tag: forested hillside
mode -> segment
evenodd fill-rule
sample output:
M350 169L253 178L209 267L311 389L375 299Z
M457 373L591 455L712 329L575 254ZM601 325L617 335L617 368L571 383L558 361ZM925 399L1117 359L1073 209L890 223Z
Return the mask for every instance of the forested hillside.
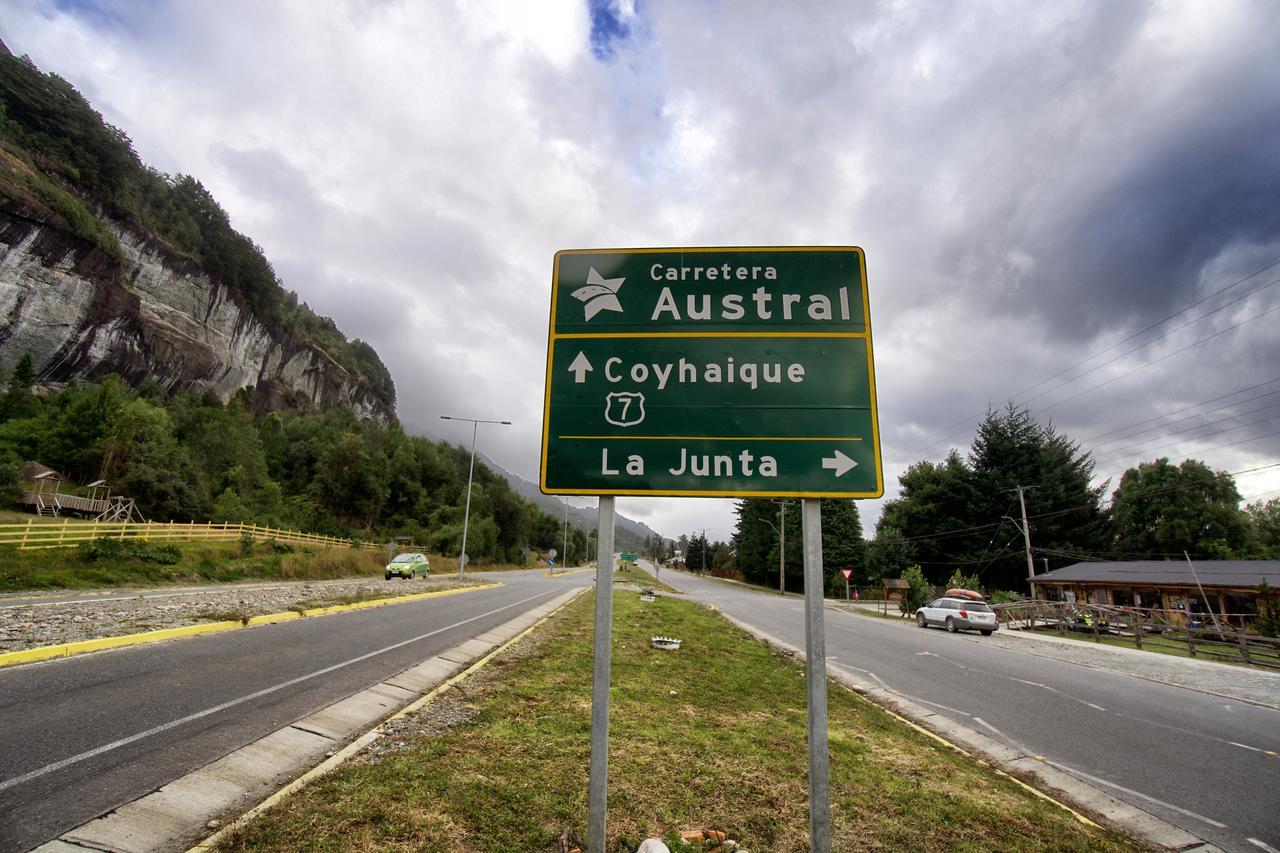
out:
M60 228L93 245L118 264L123 256L116 230L124 227L162 245L171 255L188 260L221 285L238 292L260 322L283 338L294 337L318 348L353 375L358 377L392 409L396 392L390 374L372 347L360 340L347 340L330 318L317 315L282 284L257 244L233 229L224 210L196 178L186 175L166 175L141 163L126 132L106 123L74 87L56 74L44 74L26 57L16 57L0 42L0 199L19 214Z
M31 365L26 359L12 372L0 405L0 475L13 498L19 463L36 459L81 484L106 478L115 493L134 497L147 519L246 522L383 541L394 535L408 535L433 552L454 555L460 551L470 450L408 435L397 425L384 426L340 409L318 413L276 412L254 416L243 394L224 405L215 396L186 393L169 394L153 383L132 391L116 377L91 385L73 386L46 398L33 394ZM563 550L562 520L517 495L482 462L476 462L467 549L473 561L521 562L525 548ZM569 558L576 561L586 553L586 535L569 529Z

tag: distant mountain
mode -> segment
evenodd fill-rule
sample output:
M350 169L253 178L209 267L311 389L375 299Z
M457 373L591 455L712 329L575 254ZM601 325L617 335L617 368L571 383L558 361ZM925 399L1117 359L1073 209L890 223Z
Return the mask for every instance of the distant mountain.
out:
M543 494L537 485L513 474L482 454L478 454L489 468L507 479L512 491L534 502L541 510L563 519L566 503L557 496ZM642 546L645 542L661 535L645 524L615 513L615 547L619 550L633 550ZM597 521L597 513L595 509L576 507L568 504L570 524L580 530L590 530L595 528ZM671 537L661 537L669 541Z

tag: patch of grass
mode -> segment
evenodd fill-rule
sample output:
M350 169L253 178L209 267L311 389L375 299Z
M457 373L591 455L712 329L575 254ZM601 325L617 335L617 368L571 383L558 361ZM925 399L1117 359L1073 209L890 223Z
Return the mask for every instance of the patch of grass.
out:
M161 544L125 539L120 549L107 545L92 561L81 555L79 548L53 548L23 551L14 546L0 546L0 592L53 589L81 589L121 586L149 586L250 580L291 579L309 580L382 576L383 558L375 552L341 548L296 551L282 556L273 549L244 556L239 542L175 541ZM172 563L155 563L146 555L163 552Z
M643 587L649 588L664 592L677 592L674 588L665 583L658 580L651 574L636 564L624 563L615 573L615 579L619 581L629 581Z
M592 599L585 595L533 636L421 713L403 734L404 746L349 763L263 815L227 842L226 850L554 851L566 829L585 836L592 676ZM638 839L694 828L719 828L756 853L808 851L806 691L803 667L691 603L665 598L646 604L632 594L615 595L610 729L609 850L632 852ZM1134 843L1110 831L1089 827L989 768L914 730L852 693L832 685L829 699L833 849L1068 850L1135 850ZM654 651L648 641L655 633L678 637L685 641L679 652ZM438 715L458 701L469 709L441 726Z

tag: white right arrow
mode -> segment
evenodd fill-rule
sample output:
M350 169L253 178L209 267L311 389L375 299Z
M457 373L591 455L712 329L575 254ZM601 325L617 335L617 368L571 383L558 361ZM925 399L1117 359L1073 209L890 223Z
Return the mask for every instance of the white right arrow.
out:
M838 450L835 450L833 457L822 459L822 467L834 469L836 477L841 476L852 468L857 466L857 462Z
M569 371L575 374L575 384L582 384L585 380L585 374L593 370L593 367L583 352L580 351L568 368Z

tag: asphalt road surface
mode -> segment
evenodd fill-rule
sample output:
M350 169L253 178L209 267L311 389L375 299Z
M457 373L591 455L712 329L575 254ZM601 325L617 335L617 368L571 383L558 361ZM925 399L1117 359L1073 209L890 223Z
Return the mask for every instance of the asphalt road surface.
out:
M1009 745L1043 757L1061 769L1228 851L1280 850L1280 757L1280 711L1115 673L1080 666L998 646L977 634L955 634L867 616L826 610L825 632L828 660ZM693 576L663 572L667 579L692 596L801 649L805 647L803 601Z
M0 670L0 851L24 851L136 798L273 731L507 621L574 586L591 582L589 572L546 578L538 571L484 574L505 584L499 588L94 654Z

